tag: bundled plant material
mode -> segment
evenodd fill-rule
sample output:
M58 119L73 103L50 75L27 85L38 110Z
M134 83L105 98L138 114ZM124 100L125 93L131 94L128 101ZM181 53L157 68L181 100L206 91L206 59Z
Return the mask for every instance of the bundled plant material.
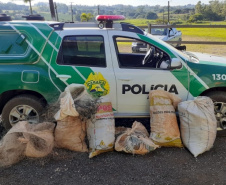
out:
M75 84L72 84L67 87L62 95L61 94L60 101L60 109L56 114L55 116L54 116L57 121L57 126L55 130L55 141L56 147L69 149L70 150L82 152L86 152L88 151L87 146L85 142L86 130L86 124L83 120L89 119L85 116L86 108L80 101L81 100L85 100L84 102L86 103L92 99L89 95L86 96L87 93L83 93L85 90L83 86L79 86ZM80 118L80 115L76 108L75 102L80 102L80 105L77 105L77 106L79 110L82 115ZM72 94L76 97L77 97L76 101L73 100ZM92 118L90 113L88 113L89 118ZM83 106L83 108L80 107Z
M54 123L44 122L45 123L34 124L30 124L26 121L22 121L13 126L4 137L0 145L0 166L6 166L11 165L17 162L18 162L26 156L29 157L44 157L48 155L52 150L54 145L54 139L53 132L55 125Z
M98 107L97 112L95 115L95 120L89 120L87 123L87 134L89 142L89 149L90 155L89 153L89 158L91 158L104 152L112 151L114 146L115 136L115 122L114 115L112 109L112 105L110 99L108 95L107 95L100 98L99 106Z
M161 90L152 90L154 91L150 91L149 95L150 105L150 120L151 132L150 137L154 142L156 144L167 147L183 147L180 137L180 133L176 117L175 110L178 104L181 100L180 98L168 92Z
M179 114L180 118L180 122L181 136L184 144L192 154L196 157L206 151L210 150L213 146L216 137L217 129L217 121L214 112L214 105L211 99L207 97L199 97L194 100L182 102L178 105Z
M86 121L94 119L99 105L99 98L95 98L86 91L84 87L82 93L78 96L74 94L75 90L72 94L76 111L79 113L79 116L81 119L82 120L86 122Z
M56 103L49 105L43 112L43 113L42 117L47 121L54 121L59 118L64 118L68 116L78 116L84 121L94 118L94 116L97 110L98 104L98 99L88 94L84 86L85 85L76 84L72 84L66 87L64 92L62 92L59 98L56 102Z
M120 135L124 133L129 129L131 129L126 127L121 126L119 127L115 127L115 138L116 138Z
M124 131L123 132L122 134L117 137L115 144L115 150L118 151L123 151L127 153L138 154L143 155L148 153L154 150L160 146L156 145L155 145L149 137L149 135L146 129L142 124L142 123L135 121L132 126L132 128L129 128Z

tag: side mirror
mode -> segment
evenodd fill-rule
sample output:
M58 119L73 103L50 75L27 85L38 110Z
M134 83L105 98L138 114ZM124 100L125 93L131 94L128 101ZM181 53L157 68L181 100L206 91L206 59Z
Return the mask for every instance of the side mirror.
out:
M182 63L181 63L180 59L176 58L173 58L171 62L170 70L171 69L180 69L182 67Z

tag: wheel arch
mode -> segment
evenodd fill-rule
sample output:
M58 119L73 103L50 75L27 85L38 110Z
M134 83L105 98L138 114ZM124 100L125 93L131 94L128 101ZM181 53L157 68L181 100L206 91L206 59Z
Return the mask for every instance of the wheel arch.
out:
M0 115L2 112L3 108L9 100L19 95L24 95L24 94L28 95L32 95L40 99L41 102L42 100L44 104L47 105L47 101L44 97L44 96L39 93L35 91L29 90L11 90L3 92L0 96Z
M204 96L211 92L218 91L225 91L226 93L226 87L215 87L208 89L200 94L199 96Z

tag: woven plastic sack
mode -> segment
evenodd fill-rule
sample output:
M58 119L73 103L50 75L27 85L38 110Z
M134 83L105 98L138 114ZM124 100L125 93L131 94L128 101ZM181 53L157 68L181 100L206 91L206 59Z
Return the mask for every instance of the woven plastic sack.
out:
M57 125L55 131L55 143L56 147L63 148L75 151L83 152L87 152L88 151L87 146L85 142L86 130L86 123L82 121L75 107L75 103L72 97L73 92L74 93L81 94L82 91L84 91L84 88L81 89L82 85L80 85L73 84L68 86L62 94L60 98L60 110L56 113L54 117L57 121Z
M214 110L214 105L211 99L207 97L199 97L194 100L182 102L178 105L180 120L181 138L182 136L183 143L194 156L196 157L206 151L210 150L213 146L216 137L217 129L217 121L215 117Z
M89 142L89 158L91 158L102 153L110 151L114 151L113 150L115 138L115 122L114 115L112 109L112 105L110 99L108 95L107 95L100 98L100 102L98 107L97 112L95 115L95 120L87 122L87 135Z
M149 95L150 105L150 121L151 131L150 138L152 139L155 144L166 147L183 147L180 137L180 133L176 117L175 110L178 104L181 100L180 98L168 92L161 90L152 90L154 91L150 91Z
M26 121L22 121L13 126L4 137L0 145L0 166L6 166L11 165L18 162L26 156L29 157L44 157L48 155L52 150L54 145L54 141L53 132L55 125L54 123L45 122L45 123L34 124L30 124Z
M155 145L149 137L149 135L145 127L139 122L135 121L132 126L132 128L129 128L124 131L123 132L122 134L117 137L115 144L115 150L118 151L123 151L127 153L144 155L154 150L160 146L156 145Z

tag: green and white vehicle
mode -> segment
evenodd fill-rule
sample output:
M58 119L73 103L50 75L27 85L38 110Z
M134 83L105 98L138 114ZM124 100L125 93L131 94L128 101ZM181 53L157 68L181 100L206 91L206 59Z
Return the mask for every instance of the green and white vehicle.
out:
M2 115L3 125L7 128L21 120L28 120L32 123L38 122L40 117L40 113L46 105L54 102L67 85L74 83L79 84L84 84L87 80L89 76L95 72L101 73L108 83L110 87L108 90L111 97L114 110L115 117L142 117L149 116L149 111L148 94L150 90L161 89L177 95L184 100L189 100L201 95L210 96L216 103L216 113L219 128L224 129L226 128L226 83L226 58L198 53L180 52L170 45L150 35L146 35L142 30L132 25L124 23L117 23L110 26L106 23L106 28L99 28L97 24L93 23L83 24L48 22L28 21L2 21L0 26L0 112ZM146 54L136 53L132 53L131 46L131 42L142 42L148 45L149 49ZM91 85L95 85L95 80L92 81ZM97 92L101 87L96 87Z

